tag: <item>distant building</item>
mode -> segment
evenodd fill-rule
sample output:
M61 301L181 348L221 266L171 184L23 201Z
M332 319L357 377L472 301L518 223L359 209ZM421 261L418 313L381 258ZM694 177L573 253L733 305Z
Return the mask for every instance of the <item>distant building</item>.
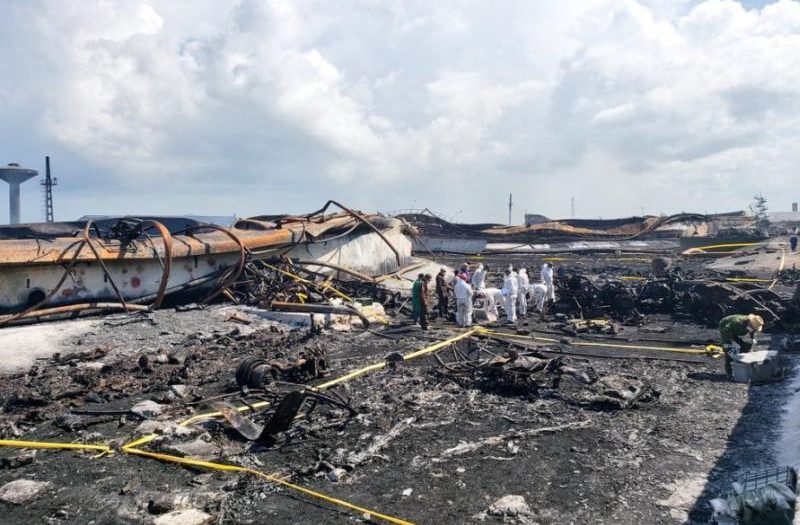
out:
M768 217L770 222L773 227L782 228L792 228L800 225L800 212L796 211L789 212L769 212Z
M525 225L530 226L543 223L550 222L550 220L548 217L538 214L525 214Z

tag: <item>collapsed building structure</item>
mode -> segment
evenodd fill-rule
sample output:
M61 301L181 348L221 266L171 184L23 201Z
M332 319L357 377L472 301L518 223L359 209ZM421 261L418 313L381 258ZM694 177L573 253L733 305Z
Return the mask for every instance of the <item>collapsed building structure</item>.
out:
M613 222L550 221L525 228L453 225L426 217L369 215L332 202L304 216L259 216L224 227L177 219L123 218L7 228L0 233L1 339L24 353L26 337L49 330L58 350L0 376L0 500L7 523L258 523L262 522L517 523L704 523L713 515L709 501L725 492L744 470L775 466L766 451L784 424L777 410L760 411L785 395L779 383L760 387L723 381L715 323L730 312L759 312L768 323L764 346L791 350L799 310L791 258L780 245L742 241L736 253L718 256L713 249L683 253L677 233L708 218L697 215ZM463 331L439 317L427 333L408 320L411 283L418 274L458 265L472 257L493 267L556 264L557 299L546 313L527 316L512 328L493 323ZM11 326L111 312L106 316L34 326Z
M494 224L458 224L450 222L427 210L417 213L406 213L398 216L421 231L415 243L415 250L469 254L482 253L537 253L587 251L666 251L710 244L723 244L763 239L755 231L754 219L743 212L710 215L685 213L668 216L651 216L616 219L570 219L538 221L529 225L513 226Z

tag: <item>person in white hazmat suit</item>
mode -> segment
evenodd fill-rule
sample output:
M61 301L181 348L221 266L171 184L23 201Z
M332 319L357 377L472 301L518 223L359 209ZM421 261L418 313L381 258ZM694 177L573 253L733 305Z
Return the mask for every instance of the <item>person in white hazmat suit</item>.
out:
M516 274L509 269L506 269L502 292L505 302L505 307L508 323L513 324L517 322L516 309L517 298L519 291L518 282Z
M484 298L487 312L497 317L499 316L498 307L499 304L505 304L505 299L500 289L492 287L483 288L483 289L475 293L482 293Z
M456 300L456 320L458 325L464 327L468 327L472 325L472 313L473 291L470 284L460 277L456 277L454 285L454 293Z
M527 305L528 295L530 288L530 283L526 268L521 268L517 276L519 292L518 293L518 312L520 316L526 316L527 312Z
M483 264L479 264L478 268L476 270L473 274L471 278L471 282L474 292L477 292L485 288L486 277L488 269L489 268L485 268Z
M529 292L534 307L537 311L541 313L543 311L544 305L547 295L547 288L545 284L539 283L534 283L529 286Z
M542 282L546 287L547 294L546 295L546 300L555 301L555 294L553 281L554 275L553 267L552 263L547 262L542 265L541 270L541 276Z

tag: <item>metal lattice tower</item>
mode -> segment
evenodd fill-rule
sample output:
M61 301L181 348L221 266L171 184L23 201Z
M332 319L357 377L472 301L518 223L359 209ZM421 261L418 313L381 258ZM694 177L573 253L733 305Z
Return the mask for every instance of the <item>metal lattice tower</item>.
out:
M46 156L46 171L45 178L40 183L43 189L44 209L44 219L46 223L54 223L53 199L52 188L58 184L57 178L51 178L50 160L49 156Z

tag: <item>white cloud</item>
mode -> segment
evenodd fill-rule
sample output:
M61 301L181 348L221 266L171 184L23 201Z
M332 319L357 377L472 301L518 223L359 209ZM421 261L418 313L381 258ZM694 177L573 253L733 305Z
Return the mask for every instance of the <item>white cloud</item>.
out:
M13 74L0 79L0 118L11 125L0 131L0 152L10 160L37 162L44 149L58 153L86 190L79 194L60 187L69 215L98 211L179 213L183 211L257 213L305 210L332 195L369 210L428 206L472 220L501 220L508 191L522 208L554 215L566 215L569 197L575 194L585 214L610 216L641 211L713 210L744 207L755 190L790 200L800 119L800 1L784 0L754 10L734 1L572 0L561 2L396 2L100 0L67 4L53 0L6 2L0 24L0 59ZM116 188L123 197L109 201Z

